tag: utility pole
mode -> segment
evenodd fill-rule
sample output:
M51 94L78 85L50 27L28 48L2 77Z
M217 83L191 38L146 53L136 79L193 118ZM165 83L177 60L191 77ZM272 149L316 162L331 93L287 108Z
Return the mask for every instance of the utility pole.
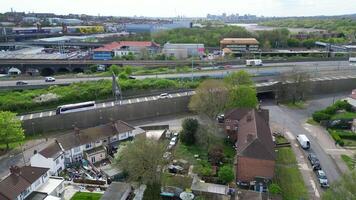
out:
M192 69L191 78L193 82L194 76L194 59L192 59L192 62L191 71Z

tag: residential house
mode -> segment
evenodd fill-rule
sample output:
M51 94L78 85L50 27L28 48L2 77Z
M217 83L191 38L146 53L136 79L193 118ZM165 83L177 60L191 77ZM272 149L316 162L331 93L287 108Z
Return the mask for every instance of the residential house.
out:
M0 200L22 200L31 194L31 192L35 191L45 184L49 178L49 168L45 168L28 166L21 167L15 166L11 166L10 170L10 174L6 177L0 182Z
M119 120L119 121L114 122L94 127L81 130L77 128L72 132L68 133L57 138L58 141L62 146L65 152L65 163L70 163L74 162L79 161L84 158L88 159L88 161L93 163L98 162L106 158L106 153L103 152L103 149L110 151L118 142L135 136L145 132L136 131L135 127L130 125L125 122Z
M109 44L107 44L102 47L93 50L93 59L96 60L109 60L113 58L115 56L119 57L124 56L126 56L130 54L136 55L145 54L150 55L158 53L160 48L160 45L154 42L146 41L122 41L120 42L113 42Z
M238 183L249 183L258 182L255 186L255 191L263 191L265 186L266 182L272 179L274 175L275 163L276 158L274 149L275 145L272 139L272 135L270 129L267 116L266 115L266 111L254 109L252 109L247 113L238 121L236 149L237 152L236 157L236 178ZM260 187L259 184L263 184Z
M234 109L227 111L224 115L224 119L225 117L224 123L225 131L230 139L234 142L237 140L238 124L238 123L251 109L244 108L240 108L238 109Z
M51 144L41 151L37 153L37 152L30 158L30 162L31 166L38 167L49 168L49 174L52 176L58 176L60 172L64 169L65 169L64 160L64 150L59 142L57 140Z

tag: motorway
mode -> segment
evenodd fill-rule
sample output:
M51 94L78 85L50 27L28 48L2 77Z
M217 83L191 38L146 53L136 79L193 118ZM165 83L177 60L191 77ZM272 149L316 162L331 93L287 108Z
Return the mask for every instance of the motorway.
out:
M310 73L315 76L321 75L325 75L334 74L332 75L356 73L356 66L352 65L347 61L320 61L318 62L300 62L278 63L272 63L266 64L262 67L247 67L244 65L235 65L223 70L213 70L212 71L213 67L204 68L208 70L195 71L194 73L161 74L153 75L149 75L133 76L138 79L153 78L185 78L206 76L215 77L221 77L226 75L232 72L240 70L244 70L259 77L254 78L256 82L263 81L268 81L273 75L277 76L281 73L291 72L296 71L306 71ZM104 79L111 79L111 77L89 77L85 78L65 78L61 79L59 78L54 82L48 83L43 80L24 80L28 82L28 85L48 85L65 84L69 84L74 82L87 81L94 81ZM0 83L0 87L16 86L17 80L2 80Z

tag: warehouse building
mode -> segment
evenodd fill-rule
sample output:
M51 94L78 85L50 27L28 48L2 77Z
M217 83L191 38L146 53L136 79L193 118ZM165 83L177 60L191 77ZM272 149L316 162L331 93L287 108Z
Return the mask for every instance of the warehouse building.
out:
M166 55L167 56L173 56L178 59L184 59L190 57L197 56L201 57L200 56L204 55L205 49L204 44L180 44L166 43L163 48L162 53Z
M259 49L259 42L254 38L224 38L224 39L220 41L220 45L221 49L224 53L241 54L251 52L257 52Z

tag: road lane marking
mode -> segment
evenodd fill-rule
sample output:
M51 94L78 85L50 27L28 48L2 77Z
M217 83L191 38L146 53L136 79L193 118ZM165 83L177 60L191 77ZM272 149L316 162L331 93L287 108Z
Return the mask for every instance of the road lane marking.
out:
M21 116L20 119L22 121L24 117L25 116Z
M41 112L39 117L42 118L43 114L43 112Z
M170 94L169 93L169 97L172 98L172 95Z
M141 102L140 101L139 97L138 99L137 97L137 103Z
M111 102L111 106L114 106L114 102Z
M129 98L128 103L131 104L131 100Z
M30 118L30 121L33 117L33 114L30 114L29 120Z
M145 97L145 101L148 101L148 99L149 98Z
M105 108L106 106L105 102L104 104L103 102L102 107Z
M50 111L49 116L52 116L53 115L53 111Z
M179 98L181 96L178 92L177 95Z

